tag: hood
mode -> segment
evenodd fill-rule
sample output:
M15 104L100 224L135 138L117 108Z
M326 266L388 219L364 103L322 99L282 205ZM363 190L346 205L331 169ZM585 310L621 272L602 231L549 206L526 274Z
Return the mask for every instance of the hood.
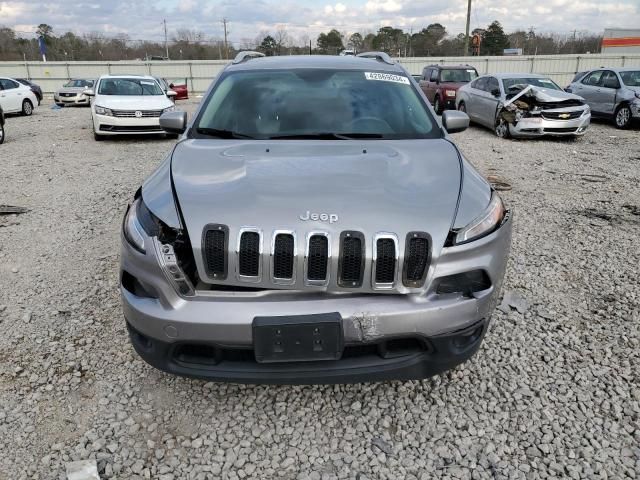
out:
M58 95L60 93L81 93L90 88L88 87L63 87L57 91Z
M95 103L106 108L132 110L156 110L167 108L174 105L169 98L164 95L130 96L125 95L121 96L113 95L96 95L95 99Z
M549 89L547 88L530 85L528 85L514 96L510 98L505 102L505 106L525 95L532 96L540 103L552 103L563 102L569 100L585 101L583 98L575 94L566 92L562 90Z
M402 255L406 234L411 231L425 231L432 236L434 261L438 256L453 222L460 188L460 160L453 145L442 139L427 140L373 141L278 141L185 140L177 145L172 158L172 176L178 201L191 241L200 277L206 279L200 247L203 228L210 222L229 226L230 248L234 250L239 228L256 226L264 232L263 245L269 246L273 230L295 230L301 245L308 232L318 230L331 233L333 248L339 249L339 233L346 230L355 230L364 233L369 257L374 234L382 232L395 233L399 240L399 248ZM299 218L309 216L308 212L338 217L335 222Z

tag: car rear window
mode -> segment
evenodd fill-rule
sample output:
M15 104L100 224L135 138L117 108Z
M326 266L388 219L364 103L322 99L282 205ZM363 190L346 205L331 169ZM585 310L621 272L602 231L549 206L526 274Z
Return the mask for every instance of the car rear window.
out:
M264 139L283 137L324 136L331 140L331 134L361 138L395 139L436 138L441 136L440 130L417 91L406 75L349 70L311 69L274 70L227 72L208 96L200 113L194 124L193 136L206 136L214 131L233 132L236 136Z
M440 82L447 82L466 83L471 81L478 77L478 75L475 69L469 68L471 69L445 69L441 70L440 77Z

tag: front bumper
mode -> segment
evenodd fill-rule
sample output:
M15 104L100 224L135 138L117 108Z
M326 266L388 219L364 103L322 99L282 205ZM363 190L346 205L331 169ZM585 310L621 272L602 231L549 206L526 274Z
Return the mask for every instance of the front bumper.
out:
M117 117L97 114L93 113L94 131L100 135L115 135L132 134L136 135L145 134L163 134L164 132L159 122L159 117L144 117L140 118L130 117Z
M71 105L90 105L90 97L78 95L71 97L64 97L54 94L54 102L58 104Z
M150 295L138 296L121 281L123 308L135 350L151 365L174 374L245 383L340 383L344 382L423 378L451 368L469 358L479 348L500 291L510 247L512 222L508 216L502 226L489 236L471 243L444 249L435 266L434 279L476 269L484 270L491 280L492 287L472 295L428 293L424 295L329 294L286 291L234 292L200 292L194 297L186 298L179 296L161 271L151 239L145 239L146 253L137 252L122 238L121 278L134 278ZM345 350L341 360L298 363L258 364L253 357L252 319L259 316L309 315L336 311L341 316ZM402 355L383 356L380 352L388 350L388 343L396 339L414 345ZM185 348L189 351L210 351L200 361L183 361ZM188 358L201 358L189 353Z
M523 138L528 137L553 136L579 136L584 135L590 123L591 115L589 112L576 119L566 120L550 120L539 117L521 118L516 125L509 124L510 132L513 137L519 137Z
M443 96L442 99L443 110L455 110L456 108L456 97L449 97Z

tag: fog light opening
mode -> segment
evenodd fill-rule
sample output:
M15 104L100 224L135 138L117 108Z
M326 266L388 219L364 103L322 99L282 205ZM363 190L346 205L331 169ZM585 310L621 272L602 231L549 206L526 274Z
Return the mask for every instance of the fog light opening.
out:
M472 270L474 271L465 272L448 276L442 277L437 281L436 294L451 294L456 293L471 297L476 293L491 288L491 281L485 270Z

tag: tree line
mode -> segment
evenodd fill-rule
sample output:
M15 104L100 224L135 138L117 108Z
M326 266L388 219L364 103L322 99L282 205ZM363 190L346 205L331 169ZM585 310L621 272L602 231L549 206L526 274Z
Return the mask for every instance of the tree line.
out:
M451 35L440 23L433 23L418 31L408 31L387 25L374 32L345 33L335 29L321 33L314 39L306 35L294 37L284 27L271 32L262 32L252 39L226 43L222 39L207 37L203 32L193 29L178 29L168 39L166 50L164 41L141 40L133 39L124 33L111 38L98 33L78 35L72 32L66 32L58 35L50 25L40 24L33 38L23 38L10 28L0 26L0 61L37 60L41 59L37 37L42 37L46 47L47 59L53 61L107 61L164 58L168 48L169 58L176 60L221 59L233 58L238 51L251 49L260 51L268 55L313 54L337 54L346 49L351 49L357 52L373 50L386 52L395 57L442 57L464 55L465 34ZM494 21L485 28L477 28L471 33L482 38L479 55L502 55L505 48L520 48L525 55L598 53L603 36L587 32L574 32L570 34L536 33L534 29L506 33L498 21Z

